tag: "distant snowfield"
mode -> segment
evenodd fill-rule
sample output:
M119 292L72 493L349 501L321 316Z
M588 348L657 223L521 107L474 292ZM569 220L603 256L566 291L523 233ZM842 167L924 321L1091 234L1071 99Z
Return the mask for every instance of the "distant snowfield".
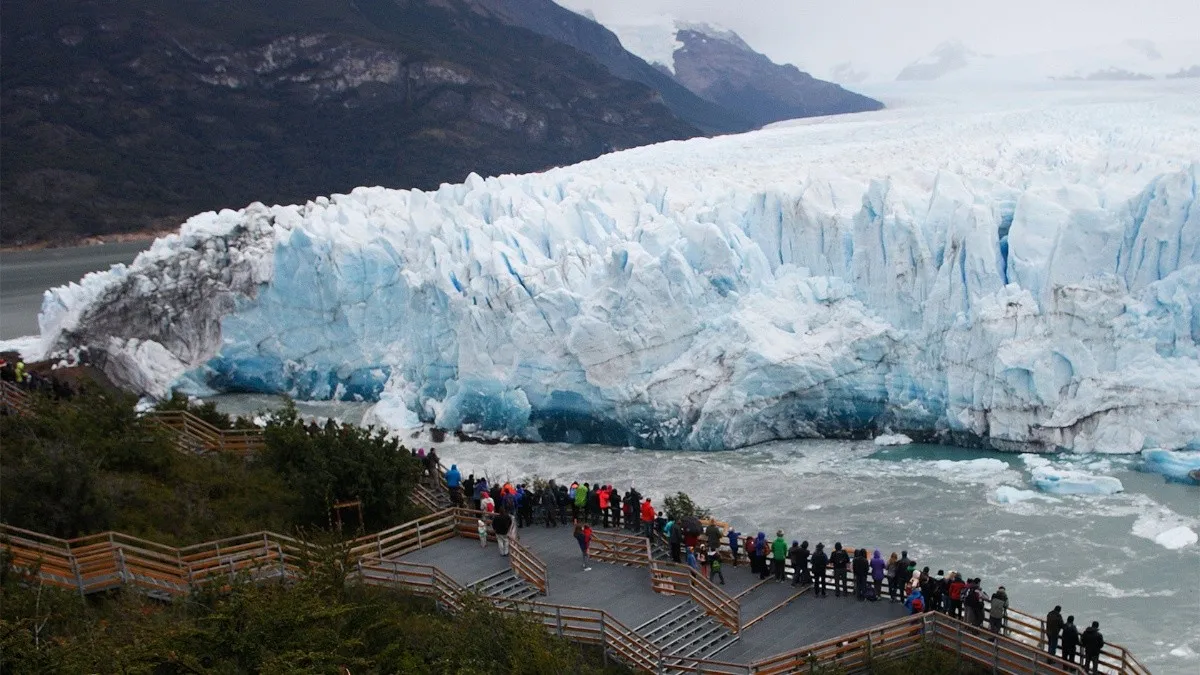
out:
M782 438L882 431L961 433L998 447L1132 453L1147 448L1200 447L1200 208L1200 82L1182 81L963 91L934 85L891 87L886 111L787 123L754 133L636 148L541 174L478 178L429 193L367 188L297 206L261 206L196 216L133 263L48 294L41 319L44 347L59 352L81 346L106 352L111 376L160 397L175 385L197 393L232 390L290 393L301 398L382 400L378 417L545 440L684 449L732 448Z

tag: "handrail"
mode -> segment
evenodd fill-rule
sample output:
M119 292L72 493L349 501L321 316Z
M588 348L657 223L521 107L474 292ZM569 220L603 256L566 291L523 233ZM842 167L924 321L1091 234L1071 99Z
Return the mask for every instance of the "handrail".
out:
M32 406L29 394L13 383L8 381L0 381L0 409L9 409L18 414L29 414L32 410Z
M180 410L150 411L146 417L173 431L177 436L177 444L184 450L192 449L181 442L185 438L207 451L219 452L228 451L245 456L266 446L262 429L221 429L188 411Z
M740 601L730 596L702 575L687 566L665 561L652 560L650 564L652 588L655 592L674 595L686 595L708 614L731 630L735 634L740 632Z
M589 549L589 556L594 559L605 562L643 567L648 567L650 563L650 557L646 537L602 530L594 530Z
M511 539L509 543L509 558L510 566L513 572L536 588L541 595L547 595L548 571L544 562L537 556L526 548L516 539Z

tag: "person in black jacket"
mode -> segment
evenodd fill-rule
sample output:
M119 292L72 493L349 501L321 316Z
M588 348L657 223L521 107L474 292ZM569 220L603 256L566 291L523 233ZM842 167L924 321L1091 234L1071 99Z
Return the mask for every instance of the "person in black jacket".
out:
M803 562L801 559L801 549L799 543L794 541L788 552L788 558L793 570L793 581L792 585L798 585L800 582L801 572L803 568Z
M852 565L852 569L855 582L855 591L858 601L866 601L866 592L867 580L870 569L869 559L867 559L865 549L860 548L856 550Z
M798 583L812 585L812 577L809 566L810 553L808 540L801 541L799 554Z
M842 547L841 542L835 542L834 551L829 560L833 570L833 583L835 590L835 597L839 597L844 594L848 594L847 573L847 569L850 562L850 557Z
M620 529L621 525L622 511L622 500L620 491L612 487L610 494L609 501L609 505L612 524L615 529Z
M512 519L505 510L501 509L499 513L492 519L492 528L496 535L500 555L507 557L509 554L509 541L508 536L513 524Z
M1085 629L1080 640L1084 655L1083 664L1084 668L1094 674L1098 673L1098 664L1101 651L1105 643L1102 633L1099 630L1099 622L1093 621L1091 625Z
M811 557L811 568L814 585L814 589L813 593L814 597L823 597L827 595L826 576L826 569L829 562L829 557L825 554L823 543L818 543L814 552Z
M1048 647L1048 652L1051 656L1056 655L1058 645L1063 626L1063 618L1061 614L1061 606L1056 605L1047 615L1045 621L1045 629Z
M682 527L677 521L672 528L668 538L671 560L676 563L680 563L682 559L681 549L683 541Z
M1077 649L1080 638L1078 630L1074 623L1074 615L1067 617L1067 622L1062 629L1062 642L1063 658L1069 662L1074 663Z

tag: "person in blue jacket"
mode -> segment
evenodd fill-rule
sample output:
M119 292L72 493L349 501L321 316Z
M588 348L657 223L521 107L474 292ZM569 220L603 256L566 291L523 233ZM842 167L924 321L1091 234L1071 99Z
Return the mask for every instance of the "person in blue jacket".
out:
M730 525L727 533L727 537L732 559L732 564L735 568L738 563L739 544L741 535L741 533L734 530L733 526Z
M445 476L450 495L451 501L455 506L462 506L462 490L461 486L462 478L456 464L452 464L451 468L447 471Z
M919 614L925 612L925 601L919 586L914 586L913 590L904 603L906 608L908 608L911 614Z

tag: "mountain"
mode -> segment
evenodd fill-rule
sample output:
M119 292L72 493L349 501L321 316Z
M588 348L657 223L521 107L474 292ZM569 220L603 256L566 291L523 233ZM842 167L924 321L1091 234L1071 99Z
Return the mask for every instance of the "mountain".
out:
M1200 131L1190 88L1095 83L1083 97L1052 90L943 93L885 116L845 116L742 134L636 148L537 174L468 180L430 193L370 188L297 206L263 206L196 216L132 263L49 292L41 319L43 347L60 355L83 347L114 381L162 397L172 385L202 396L215 390L284 393L303 398L380 401L374 415L399 428L422 422L530 439L685 449L725 449L802 436L864 437L888 429L915 437L1014 449L1127 452L1200 446Z
M522 27L572 47L593 57L617 77L641 83L661 93L664 102L678 117L709 133L722 133L746 131L758 126L744 116L700 97L665 73L625 49L616 35L591 17L579 14L560 6L552 0L467 0L477 11L513 25Z
M709 25L664 18L644 23L612 26L625 48L659 67L661 73L669 75L692 92L733 112L757 126L794 118L877 110L883 107L882 103L845 89L836 84L816 79L790 64L777 64L755 50L734 32L715 28Z
M681 28L676 36L683 46L674 53L674 73L676 79L701 97L734 111L760 125L796 118L878 110L883 108L883 103L847 90L835 83L819 80L789 64L776 64L764 55L755 51L734 33L713 30L704 25Z
M955 41L943 43L925 57L905 67L897 76L896 80L932 80L962 82L1132 81L1170 78L1200 63L1200 41L1159 43L1141 38L1116 44L1042 52L1001 55L982 55Z
M653 67L641 65L651 86L617 74L580 50L498 19L486 3L465 0L9 0L0 7L0 147L0 212L5 246L173 226L189 214L261 201L282 204L375 184L429 189L472 173L529 172L593 157L605 151L698 135L699 128L747 128L727 113L669 81L656 88ZM680 119L664 102L683 114L692 106L694 124ZM612 59L622 58L614 36ZM624 54L634 72L640 60Z
M969 49L961 42L954 41L941 44L935 50L925 57L907 66L897 75L896 79L901 81L922 80L935 80L955 71L962 70L966 68L974 62L985 57Z

